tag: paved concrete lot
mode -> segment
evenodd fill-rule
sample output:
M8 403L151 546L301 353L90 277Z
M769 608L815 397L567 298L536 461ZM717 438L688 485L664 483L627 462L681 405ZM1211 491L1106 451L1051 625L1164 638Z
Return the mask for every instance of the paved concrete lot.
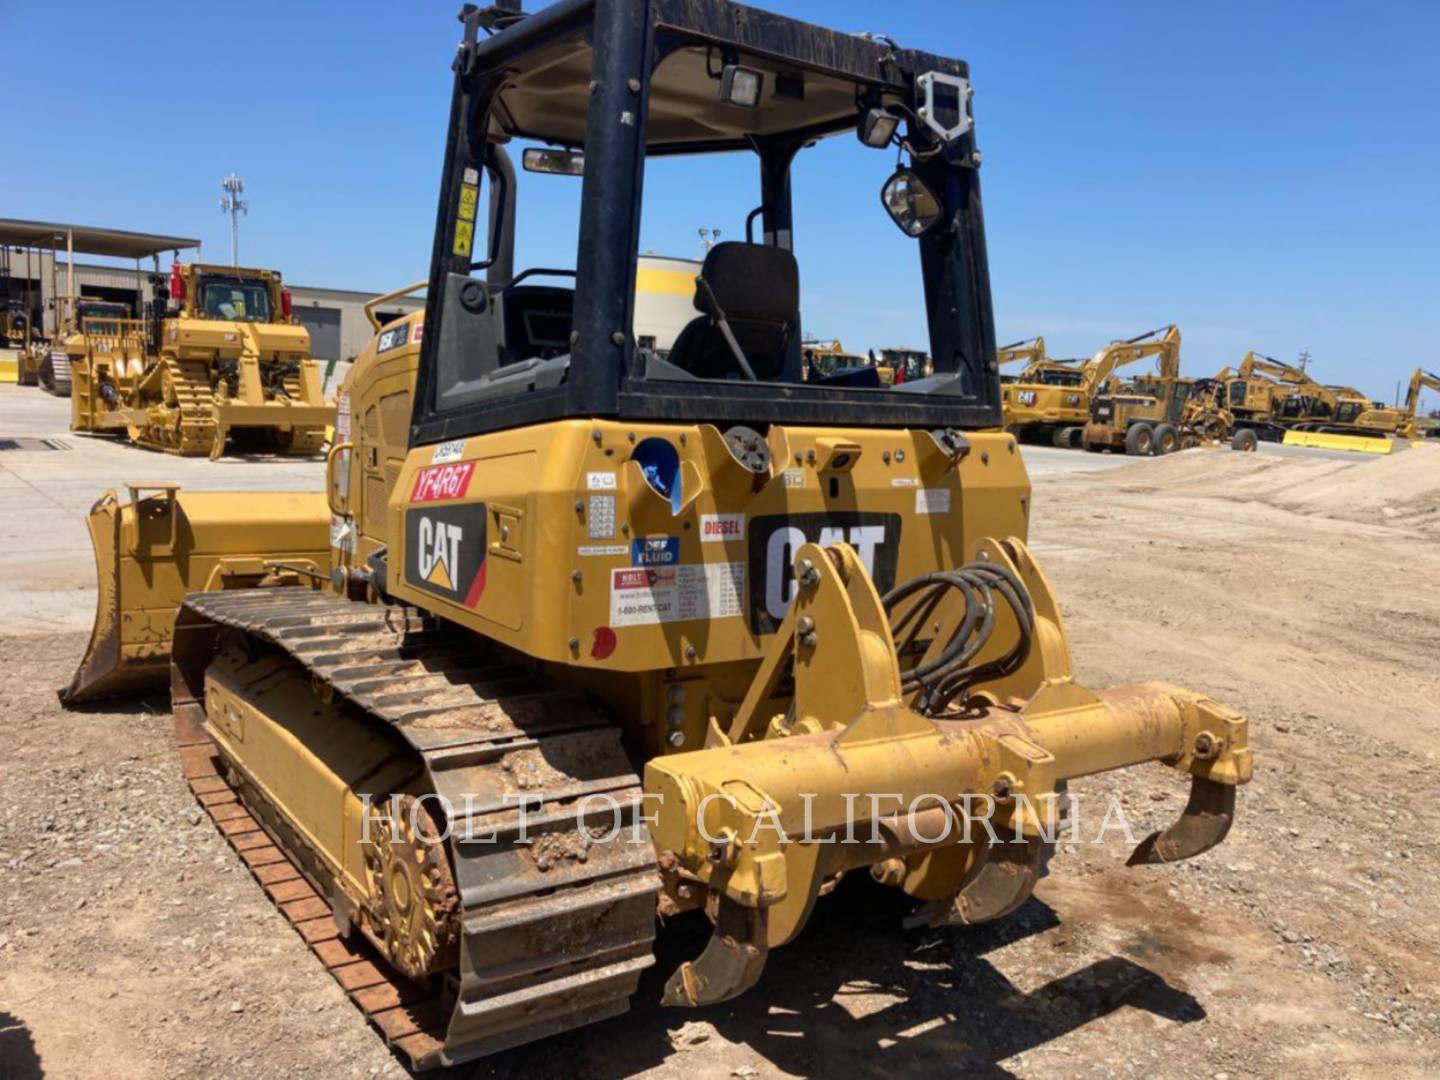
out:
M319 490L323 480L323 460L271 457L231 458L213 462L205 458L184 458L136 448L110 438L69 433L69 400L52 397L37 388L0 385L0 439L54 439L65 448L0 450L0 617L26 632L89 628L94 614L94 572L85 520L91 505L109 488L123 493L130 482L176 481L184 487L244 491Z
M173 480L188 488L246 491L319 490L323 482L323 460L260 456L222 459L184 458L140 449L111 438L68 432L70 403L35 388L0 384L0 438L57 439L63 450L18 449L0 452L0 616L19 630L32 632L89 629L93 613L94 572L84 520L93 502L112 488L123 496L126 483ZM1024 446L1023 455L1033 478L1097 473L1132 464L1147 466L1157 459L1135 459L1122 454L1092 454L1043 446ZM1261 453L1293 457L1326 457L1353 460L1357 455L1262 444ZM1210 448L1196 453L1229 454L1229 450Z

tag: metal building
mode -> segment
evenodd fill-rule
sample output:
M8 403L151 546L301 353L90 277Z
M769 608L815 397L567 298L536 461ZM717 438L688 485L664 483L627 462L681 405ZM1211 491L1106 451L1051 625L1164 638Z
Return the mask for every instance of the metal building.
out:
M14 299L23 304L36 331L48 335L54 330L55 298L72 293L137 305L152 298L148 275L168 268L168 253L164 267L154 252L179 252L183 261L202 261L200 240L59 223L0 219L0 305ZM309 329L315 358L343 365L352 360L374 334L362 310L365 303L388 289L371 292L299 284L288 280L296 317ZM381 316L402 314L423 308L423 299L407 298L387 304ZM87 262L80 259L81 253L128 260L132 265Z

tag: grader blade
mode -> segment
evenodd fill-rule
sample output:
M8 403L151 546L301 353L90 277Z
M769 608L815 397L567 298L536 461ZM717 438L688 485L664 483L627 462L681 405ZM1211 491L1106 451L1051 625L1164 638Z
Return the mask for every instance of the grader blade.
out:
M168 684L172 635L178 606L187 594L274 584L295 584L325 580L329 572L329 513L322 494L283 492L181 492L176 483L129 484L130 502L122 504L114 491L107 492L92 508L87 521L96 560L97 608L89 642L73 678L58 693L63 704L70 706L100 699L161 690Z

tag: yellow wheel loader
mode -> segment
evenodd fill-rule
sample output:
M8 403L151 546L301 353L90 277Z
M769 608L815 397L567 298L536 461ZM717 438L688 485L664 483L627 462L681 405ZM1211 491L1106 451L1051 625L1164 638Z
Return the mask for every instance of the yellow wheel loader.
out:
M157 280L157 299L144 319L78 319L78 332L67 335L62 348L73 386L71 430L120 433L139 446L189 456L223 456L234 435L234 450L306 454L318 453L336 413L322 392L320 367L309 355L309 334L293 315L289 293L275 271L175 262L167 288Z
M173 630L172 703L183 772L198 800L325 967L413 1069L456 1064L624 1012L654 957L657 916L708 919L715 930L704 953L667 974L665 1005L705 1006L746 993L841 875L860 872L909 895L923 924L958 927L1001 917L1024 903L1050 861L1070 779L1155 762L1188 778L1191 796L1171 826L1141 841L1130 862L1149 866L1199 855L1224 839L1252 767L1244 716L1202 695L1159 682L1094 692L1075 681L1057 598L1026 544L1031 490L1015 438L1003 434L968 69L962 62L716 0L563 0L529 16L512 3L463 13L425 313L387 324L350 371L326 468L331 568L326 582L195 593L183 600ZM915 384L858 386L805 380L791 161L827 136L874 166L884 209L923 268L932 376ZM764 241L715 244L694 279L693 314L662 358L634 334L642 176L653 157L753 152ZM580 211L575 247L518 270L516 236L531 190L567 183Z

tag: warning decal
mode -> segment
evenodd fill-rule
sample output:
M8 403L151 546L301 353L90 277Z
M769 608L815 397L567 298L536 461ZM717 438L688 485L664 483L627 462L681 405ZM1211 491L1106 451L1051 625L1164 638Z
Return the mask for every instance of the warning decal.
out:
M745 568L742 562L709 564L689 564L612 570L611 577L610 627L622 627L741 616Z

